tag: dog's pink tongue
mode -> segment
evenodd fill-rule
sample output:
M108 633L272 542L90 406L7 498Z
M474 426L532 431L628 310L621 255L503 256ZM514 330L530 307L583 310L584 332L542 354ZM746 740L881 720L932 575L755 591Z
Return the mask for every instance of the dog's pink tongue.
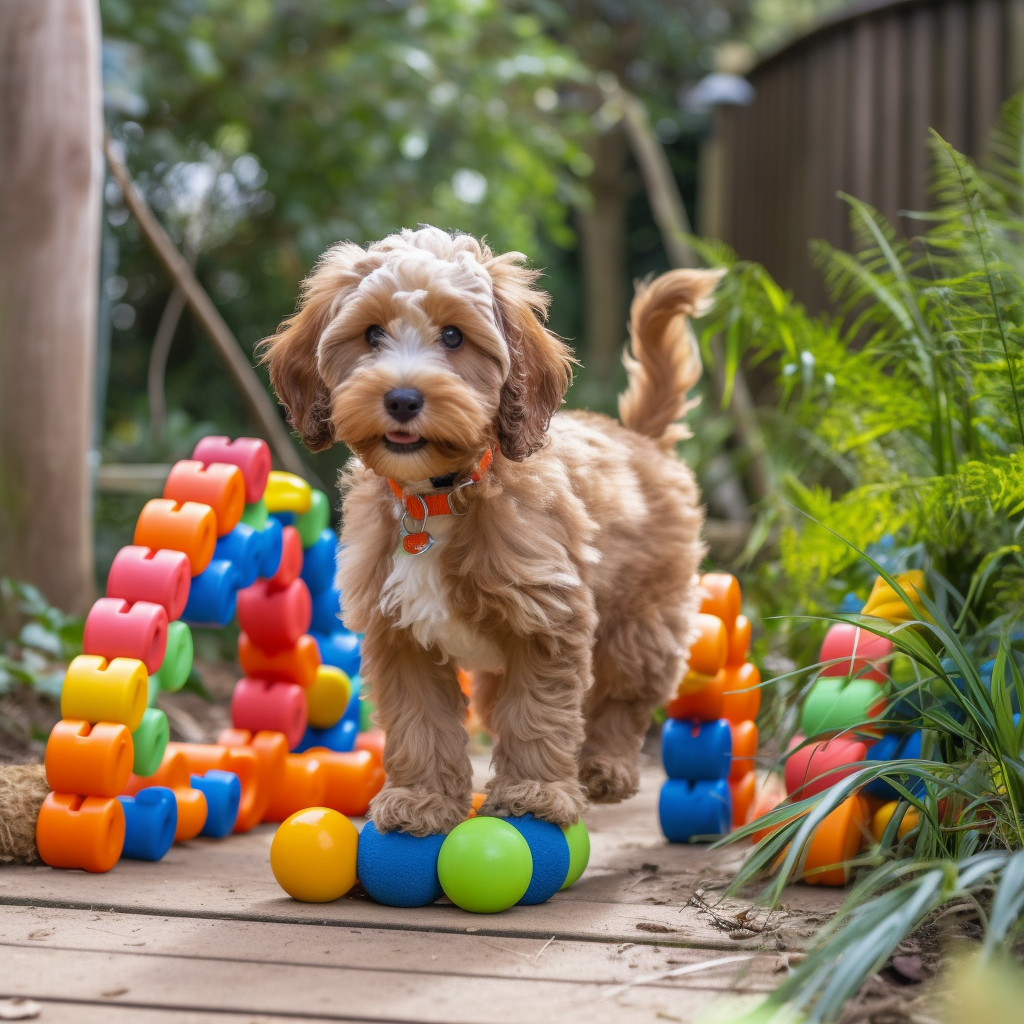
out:
M401 444L409 444L414 443L420 440L420 435L417 433L412 434L393 431L388 431L385 436L390 442Z

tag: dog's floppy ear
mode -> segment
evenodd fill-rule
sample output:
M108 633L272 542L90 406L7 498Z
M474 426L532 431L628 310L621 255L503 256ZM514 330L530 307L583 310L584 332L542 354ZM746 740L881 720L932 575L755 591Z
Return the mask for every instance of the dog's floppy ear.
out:
M272 383L279 400L287 411L288 421L310 451L317 452L330 447L335 440L330 407L330 393L318 370L318 344L333 315L337 303L346 288L352 288L359 278L351 273L355 261L367 254L353 243L341 243L325 253L309 276L303 281L299 306L295 314L282 322L277 333L260 343L261 363L267 365Z
M551 297L532 286L540 274L522 265L525 257L518 253L507 253L488 260L485 265L492 279L497 317L509 350L510 370L501 390L496 422L499 447L502 454L513 461L521 461L542 446L551 417L560 405L571 382L575 361L569 348L544 326Z

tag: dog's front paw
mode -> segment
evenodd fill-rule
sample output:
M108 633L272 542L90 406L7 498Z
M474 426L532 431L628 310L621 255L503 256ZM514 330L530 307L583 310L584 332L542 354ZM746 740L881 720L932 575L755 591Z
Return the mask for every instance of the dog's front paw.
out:
M401 831L417 836L445 834L466 819L470 808L471 798L468 791L463 801L440 793L405 787L385 787L371 802L368 815L380 832Z
M550 782L522 781L511 782L495 779L490 783L488 796L479 813L485 815L504 817L531 814L538 818L552 822L562 827L568 827L579 821L587 804L584 794L577 781Z
M579 777L591 801L597 803L616 803L636 795L639 789L639 766L636 760L627 762L604 755L596 755L583 761L580 766Z

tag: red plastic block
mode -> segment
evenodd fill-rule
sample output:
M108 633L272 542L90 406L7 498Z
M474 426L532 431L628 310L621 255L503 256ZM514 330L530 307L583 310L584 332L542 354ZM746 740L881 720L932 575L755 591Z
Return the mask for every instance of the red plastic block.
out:
M305 694L301 686L290 682L267 682L244 678L236 684L231 703L232 722L236 729L243 729L255 732L265 730L283 733L289 749L299 745L307 725L307 710Z
M242 474L238 467L227 463L215 463L207 464L193 460L181 460L173 466L165 483L163 497L180 503L195 502L211 506L216 518L218 536L224 536L238 524L244 511L245 501L245 486Z
M36 843L41 859L51 867L84 869L89 872L100 873L108 871L116 864L122 853L125 835L125 819L122 805L117 799L54 793L50 793L45 799L38 815L36 826Z
M187 603L191 584L191 569L188 557L181 551L166 549L158 550L137 546L125 546L115 557L108 576L106 593L108 597L124 599L130 603L144 601L159 604L165 609L169 622L179 619Z
M276 588L287 587L300 577L304 557L300 534L294 526L285 526L282 532L282 555L278 568L270 582Z
M321 663L319 649L314 639L307 634L300 637L294 647L273 653L263 651L245 632L240 632L238 643L238 653L240 663L247 677L271 682L289 682L296 683L304 688L312 685L316 677L316 671Z
M167 645L168 619L166 610L161 604L145 601L138 601L132 604L123 598L98 598L90 611L84 626L83 653L102 656L108 660L118 657L132 658L142 661L150 675L154 674L162 665Z
M807 745L789 754L785 769L786 789L791 798L797 800L807 798L827 790L859 769L846 766L866 759L867 745L860 741L843 737L836 737L822 742Z
M261 580L238 592L236 605L239 624L243 632L264 652L277 653L294 647L309 628L312 620L312 601L307 585L302 579L296 578L285 588L277 588L272 581ZM298 535L290 526L289 530Z
M156 549L165 548L184 552L188 556L191 576L197 576L207 567L213 556L217 538L217 524L215 514L209 505L192 502L178 503L171 499L151 499L144 507L137 521L134 537L134 544Z
M107 798L115 797L122 792L132 772L134 749L131 733L126 726L118 723L100 722L91 726L87 721L63 719L54 726L46 745L45 764L47 783L56 792Z
M878 666L892 653L892 644L890 640L848 623L835 623L830 627L822 644L820 660L824 662L840 659L834 664L825 667L822 671L822 676L859 677L882 682L887 678L883 667Z
M262 498L272 466L270 449L264 440L244 437L231 441L227 436L207 436L199 441L192 454L192 458L205 464L225 463L237 466L242 473L245 487L245 503L254 503Z

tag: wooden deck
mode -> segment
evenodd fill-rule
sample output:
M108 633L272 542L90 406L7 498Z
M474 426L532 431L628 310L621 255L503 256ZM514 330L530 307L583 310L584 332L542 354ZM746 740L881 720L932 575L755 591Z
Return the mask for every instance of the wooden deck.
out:
M41 1005L38 1020L109 1023L271 1021L290 1019L391 1022L526 1022L530 1024L730 1020L779 982L787 954L838 901L840 894L797 886L782 912L746 911L743 901L720 902L706 887L722 880L743 851L738 848L709 855L705 846L668 846L657 828L656 805L662 770L649 764L640 796L622 806L592 809L587 818L593 845L590 866L579 884L543 905L487 916L470 915L446 903L412 911L379 906L358 890L329 905L300 904L284 896L268 867L272 825L221 841L200 839L174 848L160 864L124 861L106 876L22 866L0 868L0 998L28 997Z

